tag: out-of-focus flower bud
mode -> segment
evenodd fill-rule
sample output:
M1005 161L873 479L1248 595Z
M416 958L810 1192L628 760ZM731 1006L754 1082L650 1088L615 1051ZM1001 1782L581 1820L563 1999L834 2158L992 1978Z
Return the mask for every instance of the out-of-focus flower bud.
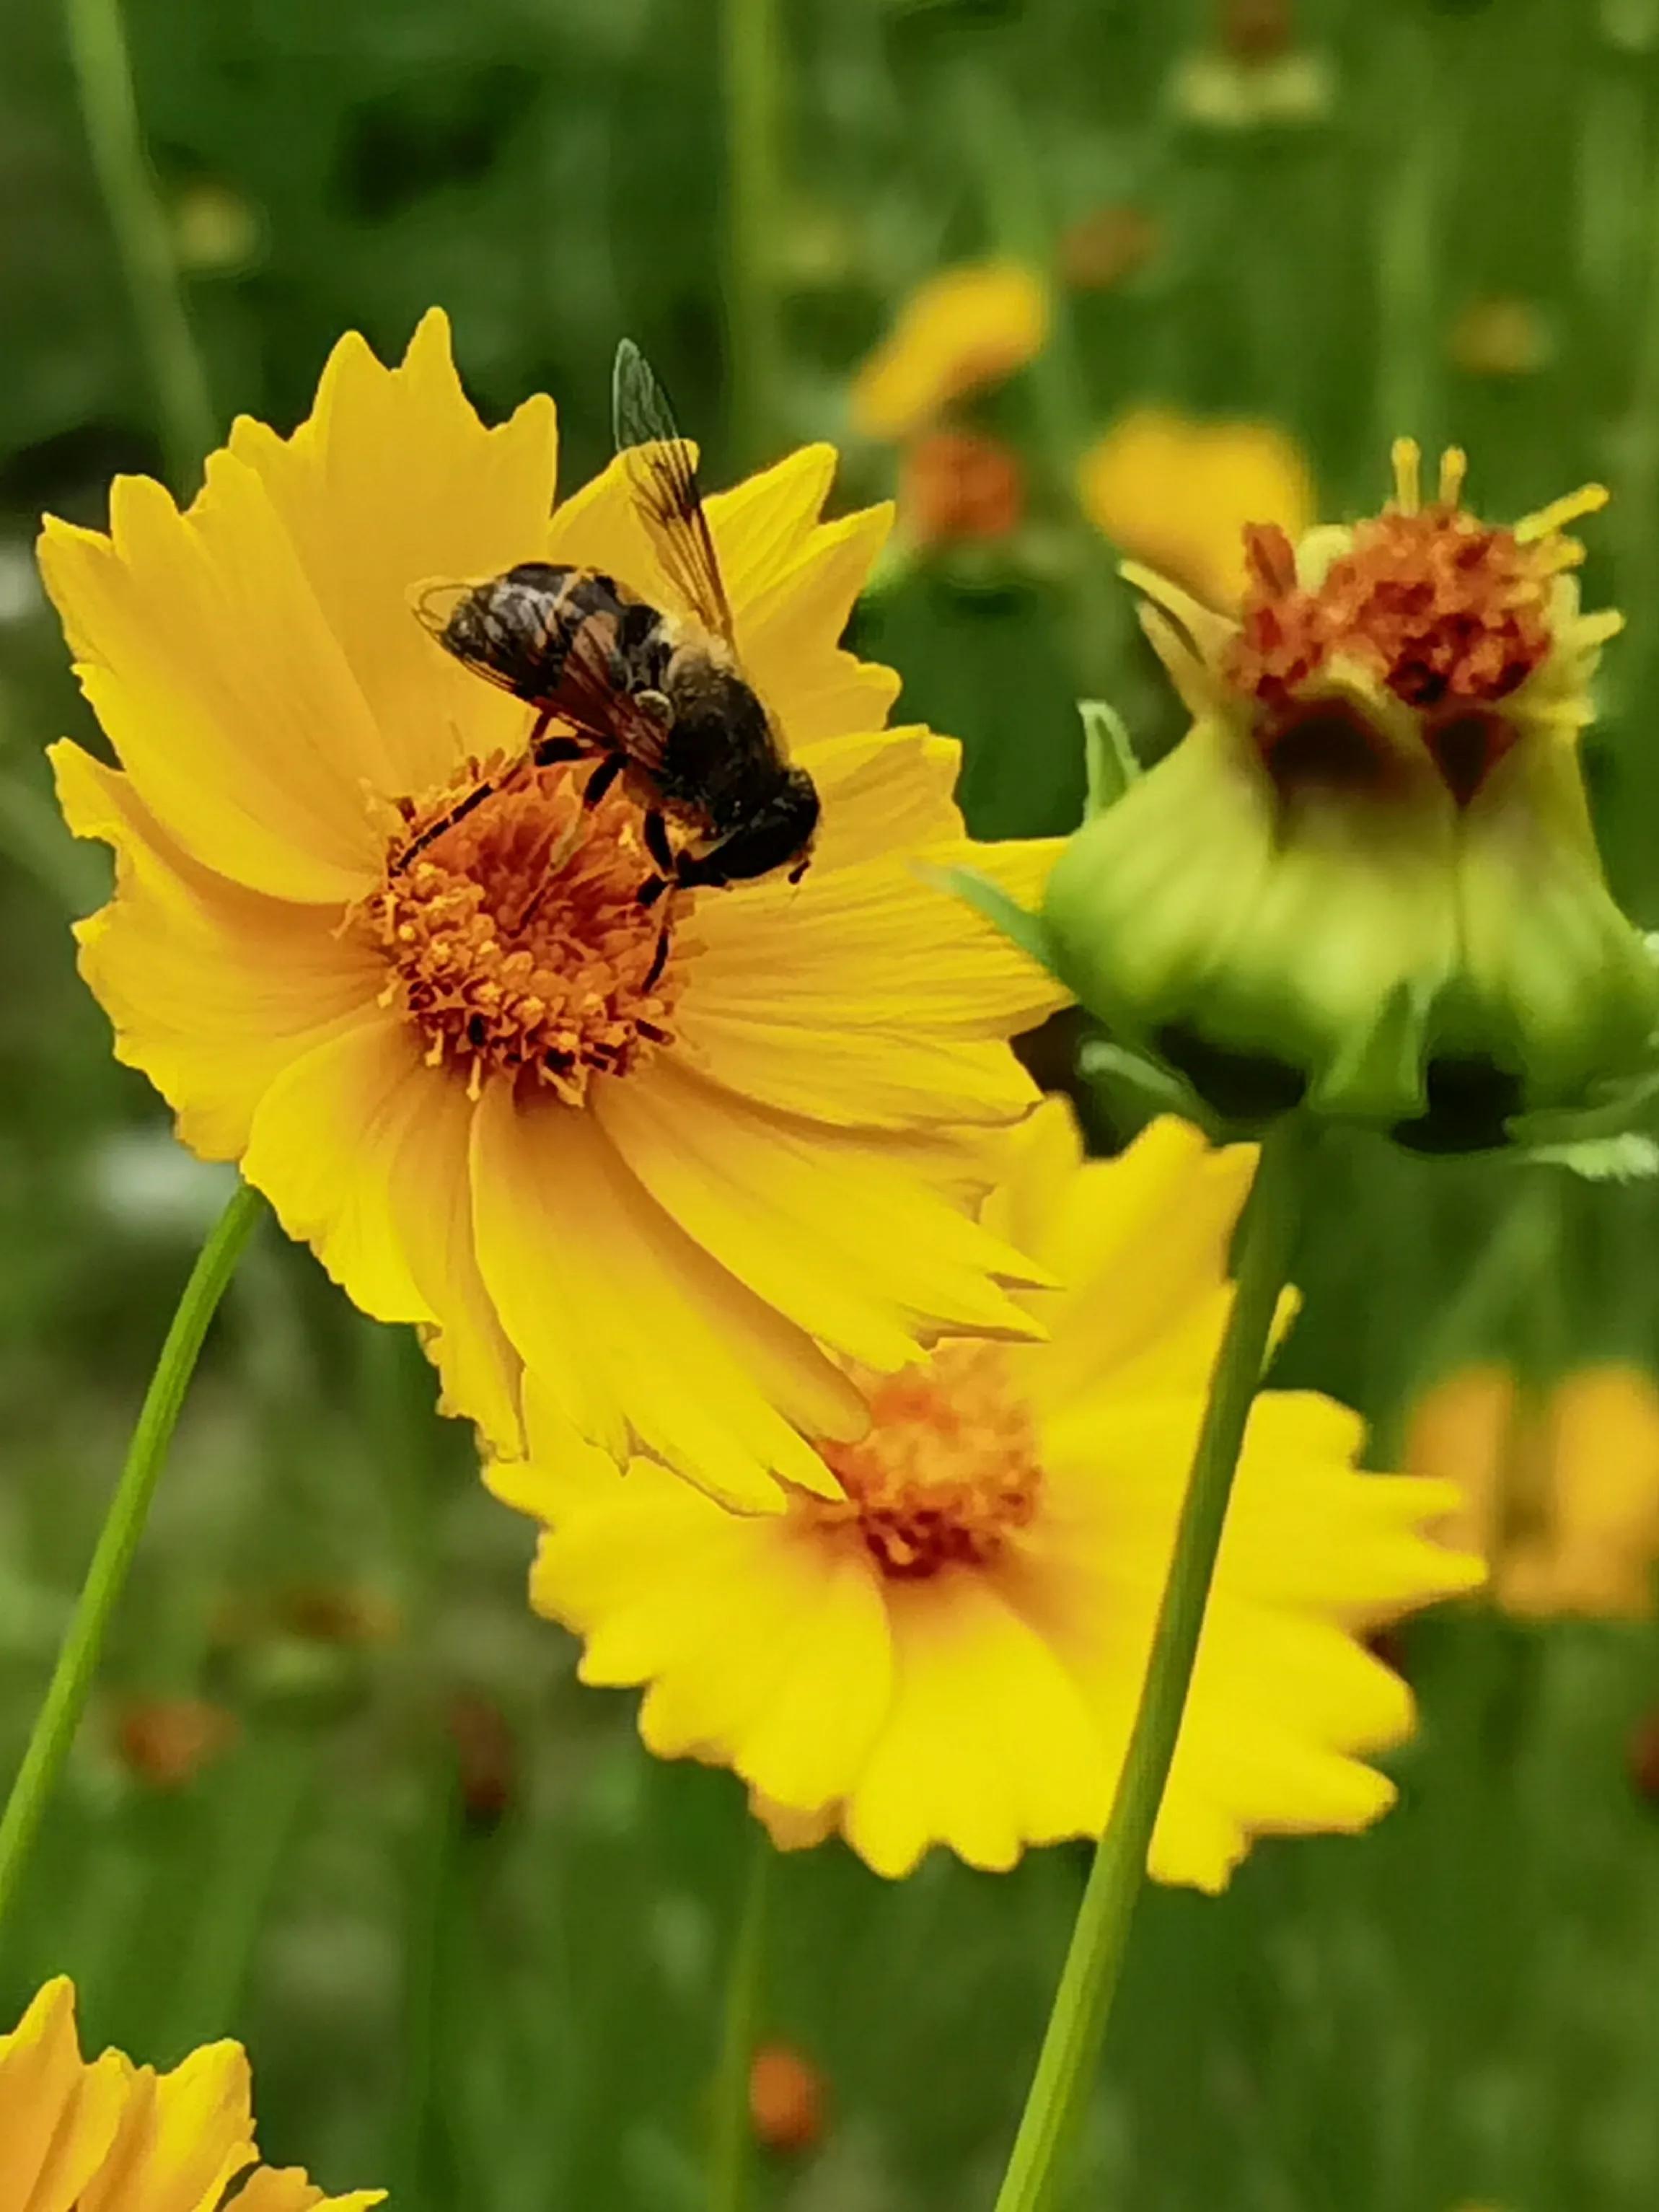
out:
M1494 378L1518 377L1535 374L1548 364L1553 351L1553 335L1540 310L1534 302L1520 297L1491 297L1470 301L1456 316L1449 336L1448 350L1455 366L1468 374Z
M455 1753L461 1804L469 1824L483 1832L494 1829L511 1808L515 1792L518 1770L518 1751L513 1731L502 1711L494 1700L474 1692L456 1693L448 1705L448 1729Z
M750 2070L749 2096L751 2123L757 2138L767 2149L796 2154L814 2147L823 2136L825 2121L825 2092L822 2073L795 2049L778 2042L762 2045L754 2053Z
M1196 126L1225 131L1304 125L1322 120L1334 106L1335 75L1327 56L1298 45L1293 0L1219 0L1212 45L1185 53L1176 63L1169 84L1169 102L1178 118Z
M234 1745L240 1732L235 1715L224 1707L193 1698L147 1698L128 1699L119 1708L115 1719L115 1745L124 1765L137 1779L160 1790L174 1790L189 1784L204 1767Z
M1080 290L1106 290L1137 274L1155 258L1162 244L1162 232L1157 218L1143 208L1127 203L1101 207L1069 225L1060 237L1058 258L1061 272L1067 283Z
M1293 46L1296 30L1294 0L1221 0L1218 13L1218 42L1224 52L1244 62L1259 64L1278 58Z
M1632 1729L1627 1749L1628 1769L1632 1787L1640 1796L1651 1804L1659 1804L1659 1706L1644 1713Z
M1050 876L1042 925L1055 971L1110 1028L1182 1071L1224 1115L1260 1115L1304 1099L1316 1111L1377 1122L1428 1149L1470 1149L1504 1142L1516 1116L1583 1112L1649 1075L1659 1002L1659 967L1607 891L1577 759L1597 656L1621 617L1582 612L1571 570L1583 554L1564 527L1606 498L1593 487L1510 527L1486 523L1462 506L1463 456L1447 455L1436 498L1419 498L1416 448L1401 441L1395 500L1375 519L1291 538L1279 527L1247 532L1250 581L1237 617L1218 614L1158 574L1126 568L1147 600L1142 620L1194 720L1187 738L1073 838Z
M918 548L989 543L1009 538L1019 526L1025 511L1025 477L1018 454L1001 441L968 431L940 429L924 434L907 447L899 476L898 502L901 527Z

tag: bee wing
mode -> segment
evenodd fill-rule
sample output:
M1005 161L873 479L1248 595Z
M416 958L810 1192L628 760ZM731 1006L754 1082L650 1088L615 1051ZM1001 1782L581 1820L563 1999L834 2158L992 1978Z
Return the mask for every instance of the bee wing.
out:
M735 646L733 618L702 501L690 447L681 434L665 392L638 347L626 337L618 345L613 374L613 419L617 447L624 461L636 506L666 572L703 627Z
M630 762L654 779L662 768L667 725L647 713L626 686L626 672L618 666L591 622L576 631L564 661L556 689L544 702L556 721L566 724L575 736L591 743L596 750L622 751Z
M515 677L511 662L492 654L487 631L475 647L460 642L449 632L449 621L457 605L479 586L441 580L421 586L412 601L416 617L433 640L471 672L528 705L540 708L596 753L619 750L653 775L661 768L665 727L641 707L627 689L626 670L613 659L592 621L575 628L552 690L531 698Z

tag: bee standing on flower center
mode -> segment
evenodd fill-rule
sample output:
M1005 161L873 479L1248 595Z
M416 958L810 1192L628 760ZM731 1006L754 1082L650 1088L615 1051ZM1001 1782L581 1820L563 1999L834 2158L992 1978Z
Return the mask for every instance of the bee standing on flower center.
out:
M584 803L594 806L620 778L645 809L643 839L659 872L641 886L640 902L649 906L672 887L722 887L789 867L794 881L806 870L821 809L811 775L788 763L776 724L740 669L732 617L690 454L657 379L632 341L621 342L612 381L616 436L638 513L663 568L691 612L684 617L658 609L611 576L580 568L532 561L471 587L438 586L424 595L420 613L439 643L466 666L538 710L520 768L479 783L441 819L424 827L398 858L401 868L522 769L591 760Z

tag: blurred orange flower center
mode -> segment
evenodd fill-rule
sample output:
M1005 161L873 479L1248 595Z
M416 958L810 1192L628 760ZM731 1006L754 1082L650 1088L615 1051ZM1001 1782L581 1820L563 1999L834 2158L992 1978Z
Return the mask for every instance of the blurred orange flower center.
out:
M1006 1356L998 1345L971 1342L944 1345L923 1364L866 1382L872 1418L869 1431L854 1443L822 1443L818 1449L847 1492L845 1501L803 1500L802 1509L817 1525L855 1526L883 1573L900 1580L926 1577L951 1565L985 1565L998 1557L1010 1532L1030 1524L1039 1504L1042 1480L1036 1425L1030 1409L1013 1389Z
M392 847L383 882L359 909L392 969L385 1002L398 1002L427 1042L428 1062L465 1065L475 1096L485 1077L500 1073L550 1086L567 1103L581 1104L593 1073L625 1073L654 1048L667 1043L681 977L678 951L664 937L675 894L647 908L638 895L657 872L642 844L640 808L618 787L590 810L581 801L586 768L494 765L483 773L500 779L485 797L460 811L482 781L471 767L449 786L404 807L406 823Z
M1299 586L1288 541L1277 527L1257 527L1246 533L1250 582L1229 673L1237 685L1270 701L1304 681L1334 653L1369 667L1404 703L1419 709L1492 703L1514 692L1547 658L1551 648L1550 606L1554 568L1543 547L1522 544L1510 529L1483 525L1458 507L1438 504L1416 514L1389 511L1355 528L1352 550L1334 562L1316 592Z

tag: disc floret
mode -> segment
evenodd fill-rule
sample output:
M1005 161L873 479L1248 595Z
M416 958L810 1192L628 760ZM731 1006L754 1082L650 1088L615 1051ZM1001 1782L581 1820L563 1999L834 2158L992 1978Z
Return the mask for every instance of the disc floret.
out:
M567 1104L581 1105L595 1074L624 1074L670 1041L686 949L675 944L665 905L683 905L685 893L647 908L639 896L655 872L642 841L640 808L619 789L590 809L583 804L581 775L569 767L471 763L453 784L404 805L403 823L390 842L385 876L357 915L388 962L384 1003L399 1006L425 1042L429 1064L452 1063L463 1071L474 1097L491 1077L549 1089Z

